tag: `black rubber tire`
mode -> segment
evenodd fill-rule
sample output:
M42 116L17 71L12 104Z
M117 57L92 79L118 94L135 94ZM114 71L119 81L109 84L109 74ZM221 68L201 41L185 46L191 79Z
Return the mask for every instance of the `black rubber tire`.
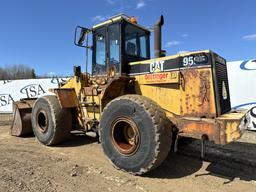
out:
M104 108L100 122L100 129L99 131L101 144L104 152L116 168L117 168L136 175L140 175L150 171L159 166L165 159L170 151L172 140L172 124L166 117L165 113L159 105L146 97L138 95L124 95L113 100ZM133 154L128 156L120 153L118 151L113 144L111 138L112 124L119 116L125 116L133 120L136 124L139 130L140 140L138 150Z
M44 96L37 99L33 107L32 112L32 126L34 134L38 140L39 141L43 144L48 146L60 143L65 140L69 136L71 128L72 128L72 117L71 113L69 109L61 108L60 104L56 96L52 95L47 95L49 96ZM46 129L43 133L39 125L40 120L39 119L39 115L37 115L41 113L43 113L46 118L45 123L46 121Z

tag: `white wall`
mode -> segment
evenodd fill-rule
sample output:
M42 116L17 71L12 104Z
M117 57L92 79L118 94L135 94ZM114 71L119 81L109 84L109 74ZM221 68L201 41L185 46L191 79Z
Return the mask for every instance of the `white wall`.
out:
M45 95L53 94L48 91L49 88L57 88L58 86L58 81L57 78L47 78L45 79L32 79L20 80L4 81L0 81L0 113L12 113L12 107L13 101L17 101L23 98L36 98ZM62 78L59 78L59 82L63 82L66 81L66 78L60 79Z
M231 105L232 108L241 109L245 108L250 110L251 118L250 128L256 130L256 60L254 59L255 60L242 61L238 61L228 62L227 65L230 91Z

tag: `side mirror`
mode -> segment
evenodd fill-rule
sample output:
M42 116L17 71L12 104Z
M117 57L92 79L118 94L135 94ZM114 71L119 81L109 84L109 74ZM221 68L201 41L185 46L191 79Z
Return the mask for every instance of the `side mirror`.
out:
M86 45L84 45L84 43L86 35L87 34L91 31L90 29L79 26L77 26L75 30L74 44L80 47L86 47Z

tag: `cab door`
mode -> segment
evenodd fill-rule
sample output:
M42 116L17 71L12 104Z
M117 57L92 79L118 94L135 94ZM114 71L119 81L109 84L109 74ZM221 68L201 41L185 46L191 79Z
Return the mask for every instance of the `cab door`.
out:
M120 23L116 23L110 25L99 28L94 31L94 42L93 65L92 74L97 76L98 75L106 75L111 69L111 71L115 71L115 73L119 73L120 71L120 49L121 51L120 42L121 41L120 34Z
M107 32L106 27L102 27L100 28L95 30L93 36L93 50L94 48L93 54L93 58L92 73L94 76L101 75L105 75L107 71Z
M109 25L107 30L108 34L108 44L107 57L108 55L107 61L109 70L113 70L116 73L120 73L120 55L121 49L120 45L121 40L120 23L114 23L116 24Z

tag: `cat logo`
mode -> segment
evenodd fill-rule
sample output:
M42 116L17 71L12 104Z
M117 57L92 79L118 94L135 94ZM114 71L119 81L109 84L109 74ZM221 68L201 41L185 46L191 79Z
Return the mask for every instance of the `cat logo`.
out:
M163 67L164 61L157 61L150 63L150 72L153 73L162 72L163 71Z
M222 81L222 94L223 100L226 100L227 98L227 91L226 86L224 81Z

